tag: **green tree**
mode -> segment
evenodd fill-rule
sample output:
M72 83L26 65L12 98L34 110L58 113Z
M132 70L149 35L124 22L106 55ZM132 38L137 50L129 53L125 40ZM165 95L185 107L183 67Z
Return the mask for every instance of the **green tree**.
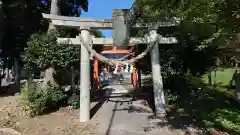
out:
M49 5L49 1L48 0L44 0L46 4L45 4L47 9L49 9L49 13L55 15L73 16L80 16L82 8L84 11L88 11L88 0L51 0ZM53 76L53 73L46 73L47 71L47 70L46 70L44 78L45 82L54 81L54 79L50 77ZM55 29L54 25L50 23L49 22L48 33L53 30ZM51 67L50 66L51 70L49 69L48 71L56 72L53 70L55 69ZM73 33L76 33L77 29L74 30L69 32ZM54 84L56 84L56 82L51 82ZM46 82L45 84L47 84ZM50 79L47 79L48 78Z
M137 0L139 21L152 22L160 21L176 18L181 20L181 24L174 28L165 28L168 29L175 29L172 31L159 29L159 32L163 35L170 36L176 36L179 42L179 43L173 46L169 45L161 45L160 47L162 64L167 82L171 82L170 89L174 89L173 86L179 92L185 89L185 87L181 88L178 86L183 86L184 82L177 78L187 75L197 76L198 77L206 72L211 73L211 71L223 66L228 66L231 59L239 62L239 50L238 52L240 37L240 27L239 8L240 0L179 0L181 1L173 0ZM239 73L236 77L237 95L240 101L240 84ZM211 81L211 77L209 74L209 81ZM230 56L229 60L225 59ZM190 94L190 91L186 92Z
M70 69L72 65L78 62L79 62L80 51L78 47L74 47L73 45L65 43L57 43L57 39L58 35L52 32L48 34L44 33L40 35L34 36L29 40L27 44L27 48L25 48L25 51L22 56L24 62L26 67L30 69L31 69L39 68L47 71L44 73L52 73L53 77L51 76L45 80L44 81L43 87L47 87L50 84L55 87L59 86L59 83L58 76L61 75L56 73L61 70L66 68ZM50 80L53 79L55 80Z
M46 8L50 10L49 13L55 15L73 16L80 16L81 14L81 10L88 11L88 0L50 0L50 5L48 0L41 0L44 1L46 4ZM48 31L49 31L55 28L54 27L50 22Z
M20 58L20 54L25 46L31 34L35 33L39 33L46 32L48 28L48 22L42 18L41 12L50 13L51 6L51 2L53 3L53 7L52 12L61 13L58 15L63 15L72 16L75 14L80 15L82 9L87 12L88 8L88 1L84 0L71 1L71 0L65 1L67 0L55 1L56 0L49 1L45 0L38 1L40 0L13 0L11 1L3 0L1 4L1 13L2 15L2 10L5 16L1 16L1 25L4 21L3 29L1 29L1 33L5 33L2 36L1 43L2 55L5 59L5 63L10 63L14 60L15 66L17 70L16 73L16 79L15 77L16 82L20 82L20 65L21 63ZM74 35L79 31L75 30L69 31L70 35ZM54 5L56 3L57 1L57 5ZM9 60L6 58L10 58ZM51 28L51 23L50 26Z
M138 14L139 20L147 22L155 22L161 20L165 20L170 19L174 17L181 20L181 24L172 33L172 35L177 37L181 44L178 48L185 46L193 45L195 49L200 47L202 52L208 49L212 50L217 50L220 52L214 56L213 56L212 60L216 60L217 55L222 54L226 52L229 54L229 49L234 50L233 42L238 41L239 25L239 5L240 1L232 0L188 0L184 1L168 0L139 0L137 2L138 10ZM164 30L159 30L163 35ZM168 31L166 35L171 35ZM198 52L200 51L198 48Z
M45 29L42 27L43 22L41 18L41 12L38 7L39 6L36 4L40 2L36 0L31 1L15 0L10 1L4 0L2 2L2 9L4 16L0 17L4 17L3 24L2 36L1 41L2 45L1 46L2 52L1 54L4 58L5 64L10 65L14 59L15 75L15 83L17 87L15 88L19 89L20 83L20 67L21 63L20 58L20 54L23 50L24 46L26 46L26 42L31 34L31 33Z
M0 42L2 37L3 32L4 20L3 6L2 0L0 0L0 17L1 15L0 20ZM1 46L1 41L0 43L0 48Z
M75 46L68 43L62 43L58 44L57 41L57 37L59 37L59 32L57 35L56 32L52 32L48 34L44 33L43 33L39 35L32 36L31 39L27 42L27 46L22 56L23 61L26 67L27 68L31 70L36 69L38 69L45 70L45 74L49 74L52 73L53 75L49 77L50 76L45 76L48 78L44 78L44 82L43 87L47 87L49 83L54 86L59 86L58 76L62 75L57 73L63 69L72 69L73 64L74 65L79 65L80 53L80 48ZM93 34L97 37L102 36L102 33L99 31L93 31ZM98 52L102 51L103 46L94 46L94 47ZM60 32L60 34L64 35L67 33Z

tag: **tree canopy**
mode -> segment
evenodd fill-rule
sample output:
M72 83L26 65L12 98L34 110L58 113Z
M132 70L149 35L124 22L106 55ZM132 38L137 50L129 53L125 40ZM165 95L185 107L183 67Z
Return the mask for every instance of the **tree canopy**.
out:
M30 68L35 68L46 69L50 67L61 68L70 68L70 66L79 61L80 52L78 47L74 47L73 45L66 43L57 43L57 34L52 32L51 34L46 34L44 33L40 35L36 36L32 36L32 37L27 44L28 47L26 48L24 53L23 55L23 59L25 63L25 67L26 66Z
M48 23L42 17L41 13L44 12L49 13L50 5L51 7L50 2L49 0L40 0L42 1L34 0L25 0L27 1L19 0L21 1L17 0L10 1L4 0L2 1L3 5L3 12L5 16L4 19L4 27L3 31L2 44L3 56L6 57L19 55L19 52L22 52L31 34L40 32L46 32L46 31L48 27ZM59 5L60 9L61 15L75 16L79 16L81 14L81 10L88 11L88 0L61 0L61 4ZM70 31L68 32L73 32L74 34L74 31Z
M82 11L82 10L86 12L88 11L88 0L60 0L59 6L58 4L60 10L60 14L66 16L80 16ZM51 1L52 0L41 0L40 3L42 4L42 8L49 12L51 4L50 5Z
M228 55L233 54L233 49L235 52L239 39L238 35L240 22L239 15L239 7L240 1L234 0L179 0L137 0L138 14L138 19L142 21L149 22L153 22L162 20L166 20L174 18L180 19L181 23L179 26L159 29L160 34L167 36L174 36L178 38L179 44L169 47L169 45L161 45L162 58L164 59L163 64L179 70L183 68L185 72L193 71L194 69L194 74L196 74L196 68L206 71L212 69L212 67L216 66L216 61L224 55ZM207 58L204 63L206 67L200 66L197 61L203 62L203 58Z

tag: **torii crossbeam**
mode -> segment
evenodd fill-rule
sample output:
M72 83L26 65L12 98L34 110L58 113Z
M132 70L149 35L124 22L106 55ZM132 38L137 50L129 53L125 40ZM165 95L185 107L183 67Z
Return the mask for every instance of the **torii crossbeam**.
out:
M113 29L113 22L112 24L113 19L96 19L88 18L72 17L62 16L47 14L44 13L42 14L44 18L51 20L51 21L55 26L70 27L75 27L79 28L80 27L87 26L94 29ZM156 23L138 23L131 27L136 28L141 28L156 27L168 27L175 26L179 25L180 22L178 20L174 19L173 19L169 21L160 21Z
M93 38L93 45L110 45L114 44L113 38ZM58 42L61 43L67 43L75 45L81 45L81 43L78 39L77 37L75 38L58 38ZM134 46L138 44L148 44L149 42L144 38L130 38L129 44L125 46ZM172 44L177 43L177 39L174 37L162 37L160 38L159 39L159 44ZM68 41L70 42L65 42Z

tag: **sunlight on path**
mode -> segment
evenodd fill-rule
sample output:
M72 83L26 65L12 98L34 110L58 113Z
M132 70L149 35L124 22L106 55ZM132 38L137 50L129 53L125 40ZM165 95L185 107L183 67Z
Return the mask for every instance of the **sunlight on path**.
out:
M99 126L97 132L98 135L155 135L155 133L153 132L146 132L146 128L148 128L150 124L151 126L149 119L147 118L153 114L151 113L143 113L131 112L131 108L132 104L136 101L132 101L132 97L129 97L120 96L116 97L112 97L107 100L96 114L93 119L92 122L99 122ZM103 90L107 90L105 95L111 96L115 96L116 94L123 95L129 93L130 91L125 88L124 85L110 85L103 88ZM164 128L158 129L158 132L156 132L156 135L161 135L159 134L167 135L171 135L171 132L165 129L166 128Z

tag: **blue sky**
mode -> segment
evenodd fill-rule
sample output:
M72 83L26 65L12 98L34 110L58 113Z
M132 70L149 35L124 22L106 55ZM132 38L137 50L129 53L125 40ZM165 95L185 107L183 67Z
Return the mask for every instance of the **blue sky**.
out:
M82 17L93 18L97 18L108 19L112 17L112 9L115 8L130 8L132 4L133 0L89 0L89 11L87 12L83 12L81 16ZM106 37L111 37L112 35L112 31L110 30L103 30L103 35Z

